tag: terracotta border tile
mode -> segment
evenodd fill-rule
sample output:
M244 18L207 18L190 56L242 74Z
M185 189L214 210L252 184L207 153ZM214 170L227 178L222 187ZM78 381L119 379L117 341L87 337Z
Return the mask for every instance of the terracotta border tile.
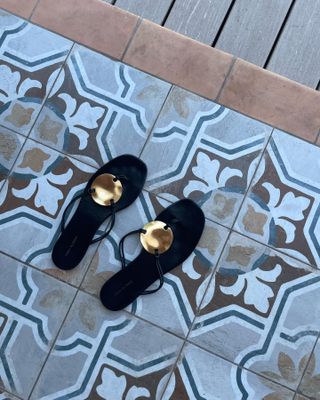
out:
M0 0L0 7L8 11L18 15L24 18L29 19L34 8L38 0Z
M107 54L112 57L119 59L121 58L132 36L138 21L139 17L109 5L99 0L88 0L84 1L74 0L40 0L33 14L31 21L44 27L85 45Z
M136 33L124 57L125 62L146 72L150 73L194 92L210 99L216 98L229 71L233 58L232 56L219 50L214 49L144 19Z
M315 141L319 132L320 124L320 92L307 87L281 76L265 70L238 58L218 99L220 103L283 130L294 134L309 141Z
M33 22L107 55L125 62L139 69L207 98L218 101L226 106L269 124L276 128L283 130L320 145L320 140L316 138L320 128L320 92L263 69L223 52L145 20L139 25L140 18L100 0L88 0L84 2L77 0L40 0L31 18ZM0 0L0 6L7 10L28 18L37 0Z

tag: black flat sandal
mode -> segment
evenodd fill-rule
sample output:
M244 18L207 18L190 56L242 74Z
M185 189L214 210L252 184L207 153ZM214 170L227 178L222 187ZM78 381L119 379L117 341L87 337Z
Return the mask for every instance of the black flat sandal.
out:
M63 270L68 270L72 269L78 265L84 256L89 246L105 238L113 228L115 221L116 212L129 206L138 196L141 192L146 179L147 171L146 165L137 157L130 155L122 155L110 161L97 171L90 179L83 193L75 197L69 204L63 214L61 226L61 234L54 246L52 254L52 259L56 266ZM66 227L66 215L70 211L70 207L77 199L81 199L75 213ZM108 217L110 219L105 231L100 237L93 239L99 227Z
M156 220L148 223L141 229L136 230L129 233L122 238L119 244L119 252L122 265L122 270L117 273L106 282L102 288L100 294L100 298L104 306L110 310L114 311L123 309L130 304L139 296L154 293L160 289L164 282L164 275L187 259L195 248L200 238L204 228L205 219L202 211L193 201L185 199L177 202L171 205L157 216ZM143 248L139 256L133 261L126 266L124 254L124 241L130 234L140 234L140 238ZM160 283L156 289L146 289L158 279Z

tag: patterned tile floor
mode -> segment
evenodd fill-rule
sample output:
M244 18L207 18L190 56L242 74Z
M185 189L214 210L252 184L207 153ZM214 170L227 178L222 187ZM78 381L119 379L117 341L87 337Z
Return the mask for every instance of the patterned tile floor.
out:
M297 400L320 399L320 276L319 272L320 154L319 148L143 73L0 11L0 395L0 399L60 400L64 399L133 400L137 399L174 400L247 400ZM119 269L117 243L124 233L141 226L169 204L183 197L193 198L203 209L207 218L204 234L191 257L165 277L164 287L154 295L140 298L126 310L116 313L105 310L96 297L102 284ZM128 152L140 156L148 164L149 172L145 189L135 204L121 213L110 237L98 245L92 246L78 268L67 274L55 268L49 256L57 236L62 213L71 199L81 191L89 177L98 167L113 157ZM133 238L128 241L127 254L130 260L138 254L138 241Z

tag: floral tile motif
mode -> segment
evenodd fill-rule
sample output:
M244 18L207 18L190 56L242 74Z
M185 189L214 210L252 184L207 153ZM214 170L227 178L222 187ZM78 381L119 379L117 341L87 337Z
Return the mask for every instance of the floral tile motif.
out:
M95 169L74 159L66 157L61 154L28 139L13 168L12 173L8 179L8 184L3 187L0 193L1 212L0 217L0 239L2 251L50 273L75 285L79 285L96 249L97 245L91 247L78 267L71 271L62 271L55 267L51 259L51 252L54 244L60 232L60 224L63 211L73 197L81 192Z
M200 307L200 311L190 336L190 340L199 345L238 364L237 380L239 387L245 383L240 367L248 368L278 383L295 390L302 376L303 366L310 355L320 329L319 313L320 309L320 275L318 271L240 235L234 233L230 237L220 260L217 272L210 284Z
M141 156L149 167L147 189L170 200L185 197L191 198L199 203L205 211L207 218L221 223L227 226L231 226L239 209L244 193L249 185L257 165L266 140L271 132L271 128L259 122L246 117L181 89L175 87L170 94L156 123L151 139L147 144Z
M320 148L279 131L275 131L272 137L265 155L258 169L248 196L242 208L236 223L236 229L257 240L270 245L288 254L314 266L319 266L320 260L320 245L319 241L320 225L319 219L320 207Z
M101 165L117 155L128 153L139 155L151 128L170 89L171 85L158 79L120 63L80 46L76 46L58 79L32 132L31 136L45 144L72 155L94 166Z
M24 135L28 134L40 110L44 99L48 94L72 46L72 42L55 34L33 25L21 19L6 13L0 13L0 124Z
M5 181L21 149L25 139L21 136L12 131L0 126L0 189Z
M105 310L98 300L87 294L79 292L48 360L44 368L37 385L31 397L32 400L70 398L97 400L110 398L115 399L130 399L147 398L160 400L174 363L183 343L178 338L135 318L124 312L109 312Z
M228 234L228 230L212 222L207 220L203 235L197 247L191 256L180 266L165 275L165 282L163 288L158 292L149 296L140 296L134 304L127 309L137 315L162 327L185 337L189 331L198 307L209 282L211 274L217 262ZM121 266L118 254L118 243L125 234L141 227L153 218L171 203L147 192L143 192L135 203L118 215L116 225L108 239L102 242L92 261L82 286L83 289L93 294L98 295L103 284L108 279L116 272L120 270ZM138 234L127 239L125 246L125 251L128 261L137 257L141 250Z
M244 377L245 387L245 393L238 384L238 375L237 366L194 346L189 344L184 349L183 353L170 380L162 400L185 400L190 399L223 400L227 399L238 400L248 399L249 400L292 400L294 396L293 392L248 371L242 371Z
M302 394L313 400L320 399L320 346L318 342L312 355L308 363L303 365L306 369L298 391ZM305 398L301 396L301 400Z
M24 398L28 397L57 334L61 324L68 310L75 295L75 289L55 279L22 264L0 253L0 269L1 273L0 292L0 386Z

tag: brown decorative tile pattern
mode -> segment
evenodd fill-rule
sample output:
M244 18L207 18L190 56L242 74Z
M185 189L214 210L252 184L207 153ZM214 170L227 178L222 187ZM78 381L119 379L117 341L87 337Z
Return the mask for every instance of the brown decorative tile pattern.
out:
M139 156L153 124L172 85L101 55L82 46L76 45L73 50L64 68L61 72L42 110L30 136L44 144L71 155L85 162L97 167L120 154L129 153Z
M0 189L5 182L5 180L19 153L25 140L25 138L14 132L5 128L0 126Z
M242 399L253 400L292 400L294 396L294 392L289 390L252 373L247 371L242 370L246 386L246 393L235 385L230 385L230 381L237 371L236 366L220 358L206 352L192 345L188 344L184 349L181 357L170 380L164 395L163 400L185 400L190 399L231 400L238 400Z
M171 369L183 343L180 339L123 312L107 312L98 300L87 294L79 292L58 338L53 351L41 375L31 399L36 400L47 398L73 398L76 394L79 399L88 399L97 400L110 398L114 400L147 398L160 400L164 388L169 378Z
M219 97L218 101L223 104L238 111L265 122L280 129L293 133L309 141L315 141L320 125L320 92L306 87L288 79L262 69L242 60L238 59L235 64Z
M60 232L60 222L63 211L72 198L82 190L89 178L96 169L63 155L28 139L14 166L7 185L3 186L0 196L1 211L0 218L0 232L1 250L75 285L79 285L86 270L94 254L97 245L91 247L77 269L67 272L57 269L51 259L51 251L54 243Z
M99 0L81 1L75 0L40 0L32 17L32 21L38 24L94 49L105 53L115 58L120 59L123 54L136 26L138 21L138 17L107 4Z
M171 201L181 198L190 198L198 203L206 214L207 218L231 227L238 212L246 190L249 186L263 149L273 128L179 88L175 87L170 93L154 128L150 139L142 152L142 159L147 163L149 172L146 185L147 189Z
M274 247L302 261L319 268L320 262L319 229L320 195L320 166L319 162L320 150L317 146L313 145L280 131L275 131L268 145L267 149L256 173L254 180L235 224L235 229L250 237Z
M161 78L211 99L215 99L225 79L230 67L232 60L232 56L192 40L167 29L159 26L151 22L144 20L139 27L124 58L125 62L131 65Z
M297 389L304 370L303 366L309 358L320 331L320 324L318 316L320 309L320 291L319 287L320 275L317 271L291 258L282 255L252 240L234 233L230 237L219 263L218 268L201 304L199 313L192 330L189 340L214 353L238 364L237 371L237 385L244 393L248 393L243 372L241 372L240 367L247 368L293 390Z
M308 361L303 364L303 366L305 369L303 378L299 387L298 392L312 400L318 400L320 397L320 346L318 341L314 352ZM302 395L300 400L306 400Z
M1 12L0 17L0 30L5 40L0 40L0 124L27 136L41 108L42 103L50 91L65 59L72 45L70 41L55 34L38 27L10 14Z
M48 354L75 295L75 289L59 281L0 253L1 278L0 283L0 340L1 346L0 385L12 393L16 394L23 399L28 399L31 391L44 364ZM1 394L0 388L0 400L6 400L5 394Z

